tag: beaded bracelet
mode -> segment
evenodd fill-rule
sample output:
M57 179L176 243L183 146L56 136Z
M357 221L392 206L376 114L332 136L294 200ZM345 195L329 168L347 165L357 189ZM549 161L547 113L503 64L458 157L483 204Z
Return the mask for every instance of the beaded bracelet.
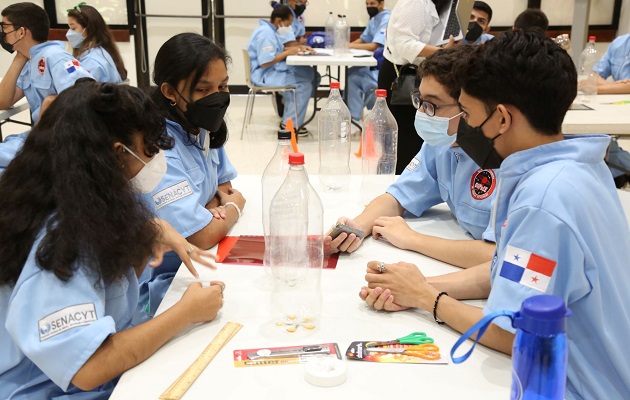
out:
M445 324L445 322L441 320L437 317L437 308L439 300L442 297L440 296L447 295L448 297L448 293L446 292L440 292L437 296L435 300L433 310L433 314L435 322L441 325Z

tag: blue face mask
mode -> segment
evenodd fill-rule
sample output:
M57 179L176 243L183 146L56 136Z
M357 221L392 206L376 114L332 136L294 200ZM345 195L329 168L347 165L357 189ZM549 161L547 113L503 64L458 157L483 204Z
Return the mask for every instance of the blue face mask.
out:
M459 117L463 112L449 118L436 116L430 117L422 111L419 110L416 112L414 125L417 133L427 144L434 146L450 146L456 141L457 134L449 135L448 130L450 120Z
M68 30L66 34L66 36L72 48L79 48L83 42L85 38L81 35L83 34L72 30Z

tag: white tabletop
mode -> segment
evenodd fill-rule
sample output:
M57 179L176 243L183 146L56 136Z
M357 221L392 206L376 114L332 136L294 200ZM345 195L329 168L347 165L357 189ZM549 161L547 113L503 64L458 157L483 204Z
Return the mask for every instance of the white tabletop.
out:
M630 101L630 95L597 95L595 102L585 104L594 109L592 110L569 110L566 115L562 127L563 134L587 134L600 133L624 136L630 135L630 103L620 104L612 104L616 102Z
M434 338L446 358L452 346L461 335L448 327L437 325L430 314L416 310L393 313L377 312L365 306L358 296L359 288L364 285L366 262L370 260L414 262L428 276L452 272L459 269L415 253L397 249L385 243L368 238L357 253L341 256L336 270L322 270L323 307L322 328L305 339L282 333L269 334L264 325L270 318L270 280L263 268L222 264L216 272L198 266L202 281L220 279L226 283L225 306L214 321L191 328L170 341L149 359L123 375L111 399L156 399L199 355L227 321L242 322L243 327L210 364L185 395L183 399L240 399L249 398L272 399L386 399L390 398L491 399L505 399L509 397L511 380L511 361L509 357L479 345L464 364L431 365L410 365L347 361L348 379L344 384L333 388L318 388L304 381L302 365L293 365L237 368L233 365L233 350L336 342L343 354L352 341L394 339L415 331L423 331ZM360 176L353 176L349 191L336 193L323 191L316 176L311 175L311 181L323 200L325 226L332 225L340 215L355 216L363 209L359 201ZM240 176L232 182L240 190L248 201L242 217L229 235L262 234L260 190L260 176ZM421 218L409 220L414 229L429 234L456 239L471 238L457 225L446 205L440 205L430 210ZM193 278L184 267L180 269L160 308L159 313L174 304L181 296ZM620 192L620 196L630 218L630 192ZM470 303L483 306L483 300Z
M351 53L343 56L336 56L331 49L314 49L317 53L313 55L294 55L286 57L286 63L289 65L302 66L345 66L349 67L354 66L376 66L377 62L370 51L355 49L350 49Z
M17 114L26 110L28 110L29 106L28 103L25 98L23 98L17 102L13 106L9 108L4 110L0 110L0 121L3 121Z

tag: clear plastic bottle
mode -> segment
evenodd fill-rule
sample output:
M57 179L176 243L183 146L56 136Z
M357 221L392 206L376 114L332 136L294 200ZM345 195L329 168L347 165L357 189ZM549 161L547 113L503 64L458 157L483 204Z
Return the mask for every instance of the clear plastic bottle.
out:
M329 12L329 15L326 21L325 26L325 49L334 49L334 42L335 22L335 18L332 12Z
M270 247L269 239L270 233L270 206L273 198L284 181L289 170L289 155L292 151L291 142L291 133L287 130L278 130L278 142L276 150L273 156L263 172L261 181L262 187L262 219L264 232L265 244L264 264L266 271L270 272L270 255L269 251Z
M342 99L339 82L330 82L331 91L326 103L319 113L318 121L319 153L320 166L319 173L319 179L322 185L330 190L341 190L347 188L350 178L350 165L349 167L351 149L350 132L350 127L351 116L348 108Z
M387 92L383 89L376 89L376 103L365 119L362 140L362 170L363 178L361 186L361 201L365 205L386 191L387 187L394 182L397 158L398 126L386 103Z
M350 29L349 25L347 23L345 15L339 15L335 24L334 39L334 54L337 56L344 56L350 53L349 49Z
M593 70L598 60L597 52L594 46L596 38L595 36L589 36L589 40L585 48L582 52L580 56L578 71L578 101L587 103L595 101L597 93L597 87L598 75Z
M322 298L320 281L323 262L323 207L319 197L309 182L304 166L304 155L300 153L290 153L289 158L290 167L286 178L271 202L270 211L270 255L274 284L272 294L272 302L274 313L274 325L283 331L301 334L309 333L318 328L320 321Z

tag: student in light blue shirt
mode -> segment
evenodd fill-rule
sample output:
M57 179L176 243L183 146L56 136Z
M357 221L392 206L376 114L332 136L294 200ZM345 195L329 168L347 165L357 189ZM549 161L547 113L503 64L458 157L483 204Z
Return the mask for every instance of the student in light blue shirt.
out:
M455 142L457 125L462 113L457 102L460 90L459 84L454 80L452 67L456 60L471 52L473 46L458 46L437 52L426 59L421 65L422 83L413 101L418 109L415 120L415 130L426 143L404 171L397 181L388 188L386 193L373 200L360 215L352 220L342 217L339 221L378 237L383 237L396 247L416 251L436 259L464 268L471 267L491 259L495 249L493 232L490 225L490 214L499 175L498 169L480 169ZM432 207L445 201L459 224L474 240L453 241L435 237L411 230L401 216L419 216ZM332 248L350 252L355 251L363 240L352 235L348 236L344 233L334 240L326 238Z
M163 249L176 248L184 256L189 246L182 237L157 220L137 196L137 190L143 190L154 181L163 149L169 146L158 111L147 95L137 88L98 83L90 79L80 81L59 95L28 136L22 150L8 167L0 179L0 189L4 194L0 200L0 347L0 399L48 400L52 399L79 400L108 398L121 374L145 360L175 335L190 325L214 319L222 305L222 282L212 282L210 288L202 288L200 283L192 283L177 305L154 320L136 328L129 325L138 300L137 276L150 256L160 256ZM195 246L193 254L200 252Z
M278 5L273 10L269 21L260 19L259 25L253 32L248 44L247 49L250 59L251 80L253 84L260 86L292 86L296 87L297 107L297 125L301 127L305 120L309 100L313 93L314 69L307 66L291 66L286 64L286 58L299 52L313 51L307 46L293 46L285 47L278 33L282 29L289 28L294 18L291 9L286 6ZM296 120L295 109L296 105L292 92L286 91L282 93L284 98L284 113L282 117L282 125L286 125L287 118L292 118L295 125Z
M449 275L425 279L417 268L410 264L387 265L384 274L368 274L369 288L388 286L386 281L395 278L397 269L413 270L422 285L404 285L391 293L398 307L416 307L434 312L435 319L463 333L485 315L498 310L518 311L526 298L544 293L561 297L573 313L567 320L568 360L565 399L630 399L630 370L625 345L630 329L630 292L626 289L630 278L630 230L610 174L603 160L609 140L606 135L564 136L561 131L562 121L577 93L577 72L570 56L550 39L535 31L506 32L480 47L454 67L462 88L459 101L467 116L459 124L457 140L460 146L483 168L501 167L501 177L495 197L496 206L492 214L497 250L492 262ZM509 323L496 318L479 342L507 354L511 353L515 330ZM456 299L486 298L488 302L483 309L466 305Z
M598 93L603 94L626 94L630 93L630 34L626 34L616 38L611 44L604 55L594 67L594 71L599 74L598 85ZM610 77L612 81L606 80Z
M47 42L49 27L49 22L47 14L41 7L29 2L13 4L2 10L2 33L0 37L0 43L4 49L11 53L17 51L18 53L0 83L0 109L6 109L26 95L33 121L38 120L42 103L46 97L58 94L75 83L77 79L91 76L87 71L83 69L78 61L64 50L60 42Z
M104 82L120 83L127 79L127 73L121 56L112 34L100 13L93 7L83 3L68 10L68 21L69 29L66 35L70 44L73 48L73 54L81 63L84 69L88 70L97 81Z
M224 116L230 102L227 67L229 57L226 51L208 38L198 34L184 33L171 38L159 49L154 65L154 82L157 86L152 95L155 102L167 117L166 132L174 141L174 147L165 152L168 169L165 175L155 188L142 197L155 211L156 215L169 223L192 244L204 249L214 246L223 238L237 221L245 205L245 199L230 183L238 174L227 157L224 147L228 134ZM181 263L177 254L168 254L160 267L146 271L140 280L140 308L146 316L153 316Z
M493 12L492 8L484 1L474 1L473 8L471 11L470 22L476 22L477 26L467 32L466 37L462 40L462 44L471 44L478 45L492 39L494 36L490 34L490 23L492 18Z
M378 82L378 66L372 67L353 67L348 70L348 105L353 121L358 122L362 119L363 108L371 109L375 102L375 92ZM384 0L367 0L366 5L370 20L367 27L359 38L350 43L350 48L368 50L373 52L385 45L385 34L391 11L384 9Z

